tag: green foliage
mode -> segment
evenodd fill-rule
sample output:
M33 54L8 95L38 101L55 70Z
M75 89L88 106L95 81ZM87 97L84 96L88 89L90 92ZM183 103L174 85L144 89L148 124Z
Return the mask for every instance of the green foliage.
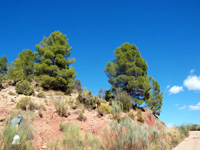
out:
M98 110L104 112L102 113L109 114L110 112L110 106L106 104L101 104L98 108Z
M55 108L57 113L58 113L59 116L64 117L68 117L68 113L67 112L68 108L68 104L65 102L61 102L60 100L56 100L54 103Z
M190 136L189 135L190 128L189 125L184 125L184 124L180 126L175 127L177 128L178 128L178 129L180 132L182 134L186 137Z
M135 105L141 105L146 99L145 93L148 92L149 86L149 82L147 74L147 69L148 67L146 61L141 57L137 47L132 44L127 43L123 44L114 51L114 55L115 57L113 61L108 63L104 70L107 75L109 79L108 81L112 86L112 91L115 91L114 92L119 88L120 88L124 91L125 91L132 97L134 101L133 101Z
M22 53L20 53L15 61L13 62L12 63L9 69L8 70L8 78L9 78L15 81L16 82L23 80L32 81L33 77L34 77L34 73L33 68L35 59L35 55L32 51L28 49L29 50L23 50Z
M65 91L70 88L70 83L73 82L74 77L75 79L76 74L73 67L69 67L75 60L74 58L70 59L69 58L71 49L69 46L67 37L57 30L56 32L52 33L51 34L48 38L44 37L42 42L40 44L36 45L37 54L36 59L37 57L37 62L34 67L35 69L36 77L37 75L36 79L44 88L49 89L53 89Z
M133 120L135 120L135 116L134 112L130 111L128 114L129 117Z
M120 118L120 114L122 111L121 107L116 101L112 101L112 105L110 109L110 113L112 114L113 119L116 119Z
M105 100L108 102L112 101L114 99L114 95L113 94L110 90L106 90L105 96Z
M152 110L154 115L160 115L162 104L163 106L162 100L163 102L163 93L160 93L160 86L157 80L156 82L153 78L154 77L150 77L149 79L151 84L151 89L148 93L147 96L148 94L148 100L146 102L146 106L147 104L148 108Z
M7 58L8 57L4 56L0 58L0 74L6 74L7 70Z
M45 98L46 97L44 93L43 92L39 92L36 96L39 98Z
M18 82L17 83L15 87L17 93L19 94L23 94L29 96L33 94L34 92L33 86L32 88L30 84L27 80L22 80Z
M7 72L7 60L6 56L4 56L0 58L0 91L2 88L2 82L5 77L5 76Z
M94 109L100 105L100 101L98 97L93 95L92 95L91 91L87 92L88 91L84 90L80 93L79 92L78 101L83 104L84 104L86 108L90 109Z
M125 91L123 91L119 89L118 88L116 94L117 92L116 100L121 104L122 104L123 111L127 112L128 111L132 108L132 101L133 103L132 99L133 100L131 96Z
M200 131L200 125L198 124L191 124L190 127L190 131Z
M140 123L144 123L144 118L142 116L142 112L139 108L137 111L137 121L142 122Z

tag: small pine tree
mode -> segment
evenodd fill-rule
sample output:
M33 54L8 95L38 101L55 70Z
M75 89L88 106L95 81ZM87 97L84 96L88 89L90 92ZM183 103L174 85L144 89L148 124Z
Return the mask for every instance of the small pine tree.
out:
M28 49L29 50L23 50L22 53L20 53L15 61L11 63L11 65L9 69L8 70L8 78L9 78L15 81L16 82L23 80L32 81L33 77L34 77L34 73L33 68L35 59L35 55L32 51Z
M7 60L6 56L4 56L0 58L0 91L2 88L2 81L4 78L7 72Z
M147 101L146 102L147 107L152 110L154 115L160 115L162 104L163 106L163 93L160 93L160 86L157 80L156 82L153 78L154 77L150 77L149 79L151 83L151 89L149 93L149 97Z

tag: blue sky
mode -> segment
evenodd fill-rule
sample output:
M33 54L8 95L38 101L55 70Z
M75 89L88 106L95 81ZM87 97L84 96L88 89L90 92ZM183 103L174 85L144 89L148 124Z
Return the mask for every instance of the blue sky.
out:
M72 1L64 0L54 1L50 0L18 1L11 1L2 1L0 7L0 57L7 55L10 64L14 60L23 49L30 49L35 51L35 45L42 41L43 36L49 36L50 33L58 30L67 35L69 39L69 45L72 47L71 56L76 58L77 61L73 65L77 73L77 78L81 80L83 86L90 90L95 94L98 94L98 89L103 88L107 89L111 87L103 70L107 62L113 60L113 51L123 43L127 42L135 44L139 49L143 58L147 61L149 67L148 74L153 76L155 80L158 80L164 93L164 102L160 119L167 124L178 124L190 122L196 123L200 123L200 104L198 105L200 101L200 33L200 2L193 0L183 1L185 0L126 0L122 1L116 0L99 0L101 1L77 0Z

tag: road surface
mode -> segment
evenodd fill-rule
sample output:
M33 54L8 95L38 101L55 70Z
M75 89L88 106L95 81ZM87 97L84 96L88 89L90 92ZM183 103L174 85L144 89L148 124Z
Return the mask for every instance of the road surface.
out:
M172 150L200 150L200 131L190 131L190 133L189 137L188 137L176 147Z

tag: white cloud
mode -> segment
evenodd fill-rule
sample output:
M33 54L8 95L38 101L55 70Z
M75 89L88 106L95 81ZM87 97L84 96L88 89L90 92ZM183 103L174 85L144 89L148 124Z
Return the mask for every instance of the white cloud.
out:
M190 74L193 74L195 71L195 69L191 69L193 70L190 70Z
M170 88L170 85L167 85L166 89Z
M188 90L200 91L200 76L192 75L190 76L188 76L187 79L186 78L183 82L183 84L187 89L188 87Z
M175 104L175 108L176 107L180 104Z
M176 94L182 91L184 91L182 86L174 86L169 89L170 95L172 94Z
M178 109L183 110L187 107L185 105L183 106Z
M200 110L200 102L198 103L196 104L198 105L190 105L189 107L190 109L188 110Z

